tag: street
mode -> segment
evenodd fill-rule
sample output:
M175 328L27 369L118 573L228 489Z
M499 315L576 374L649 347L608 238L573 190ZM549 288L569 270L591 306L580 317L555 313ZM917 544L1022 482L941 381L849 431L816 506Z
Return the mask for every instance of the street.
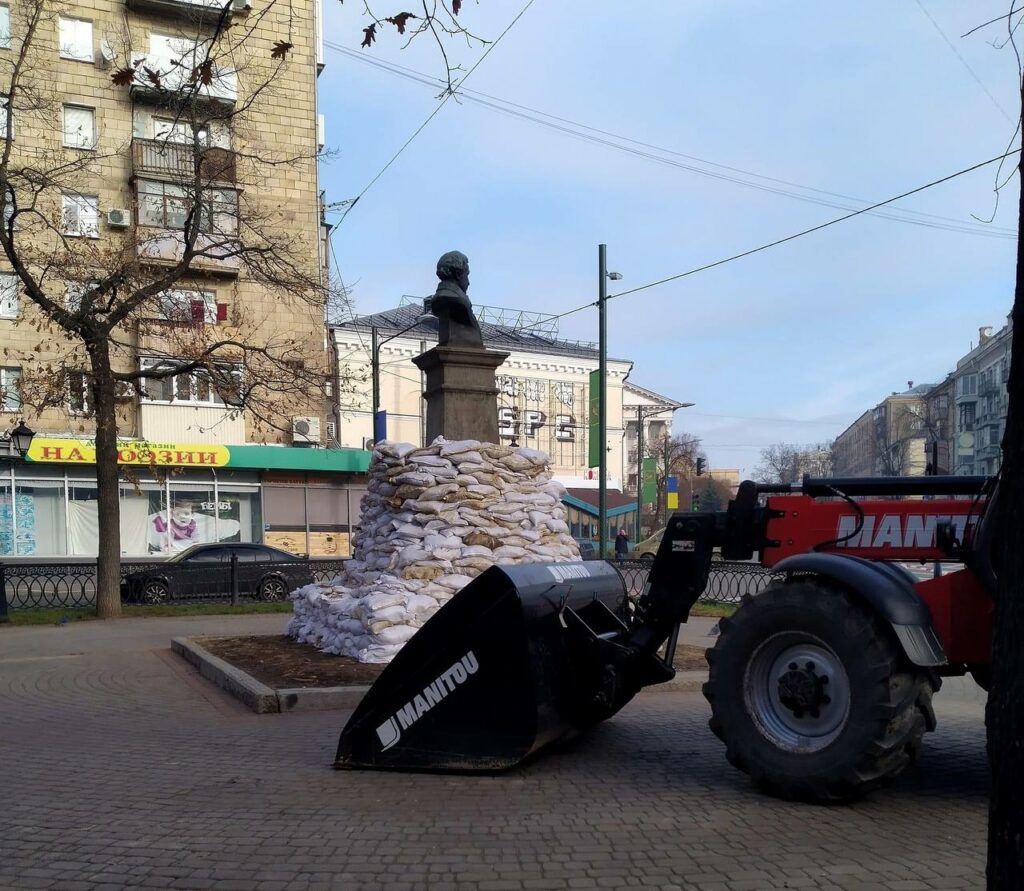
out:
M816 807L765 798L724 761L722 748L706 727L708 708L701 694L648 692L588 736L504 776L449 776L335 772L329 767L346 714L316 713L256 716L204 681L160 643L175 634L273 632L281 617L250 616L84 623L58 628L8 628L0 632L0 755L5 765L5 829L0 835L0 888L120 888L125 886L234 889L391 888L541 889L634 886L738 891L768 888L916 889L977 888L983 881L987 799L982 693L967 681L949 681L937 700L940 730L928 737L920 764L907 771L895 786L851 807Z

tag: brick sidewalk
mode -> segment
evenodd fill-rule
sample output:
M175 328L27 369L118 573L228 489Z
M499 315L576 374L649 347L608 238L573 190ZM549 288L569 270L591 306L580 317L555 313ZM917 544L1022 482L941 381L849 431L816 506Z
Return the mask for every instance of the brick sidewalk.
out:
M254 715L201 680L158 641L180 631L181 620L141 620L79 629L0 629L0 748L5 806L0 834L0 889L133 887L234 889L395 888L538 889L639 886L737 891L770 888L901 889L979 888L983 881L987 797L981 696L968 684L953 682L936 699L941 729L928 737L922 760L891 789L849 807L812 807L764 798L725 763L721 747L706 727L708 709L700 694L646 693L615 718L571 746L501 777L337 773L329 769L344 714ZM247 617L203 617L193 633L245 633Z

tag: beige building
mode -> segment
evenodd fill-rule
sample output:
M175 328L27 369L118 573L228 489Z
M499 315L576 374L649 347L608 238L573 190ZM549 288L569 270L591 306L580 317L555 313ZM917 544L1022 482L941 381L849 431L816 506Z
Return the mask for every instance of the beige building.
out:
M624 464L622 471L625 491L635 495L637 491L639 448L639 427L643 424L644 451L649 454L654 446L666 436L671 436L674 412L689 404L681 403L630 382L626 382L623 390Z
M953 438L955 472L959 475L989 475L997 472L1001 464L1001 447L1005 426L1008 403L1007 383L1009 378L1012 334L1012 316L1008 316L1006 325L996 332L990 327L981 327L978 344L966 355L959 360L951 376L955 382L956 433Z
M502 441L543 450L552 456L554 475L568 487L597 487L597 473L588 464L588 420L589 374L598 368L598 352L594 344L568 341L558 337L555 317L475 305L486 347L511 354L497 372L499 432ZM437 322L432 316L422 320L423 301L405 297L399 307L331 327L336 372L341 378L356 377L369 368L372 329L378 329L381 408L387 412L387 438L422 444L425 426L422 374L411 359L437 344ZM608 488L621 489L622 477L631 467L624 444L625 427L636 410L623 407L643 392L626 381L633 362L617 359L608 360ZM328 428L339 446L361 448L372 436L370 376L365 374L353 393L338 397Z
M317 156L322 138L315 83L322 67L321 0L232 0L81 0L46 4L27 58L36 102L15 91L12 163L64 171L44 195L35 230L26 216L22 248L39 260L47 243L63 244L63 259L46 276L44 290L53 302L71 307L111 268L124 268L138 282L151 281L181 258L189 212L199 213L198 255L184 277L127 319L118 334L115 367L130 371L190 355L192 345L234 339L273 349L280 343L318 373L326 372L323 306L296 298L236 247L275 243L293 262L296 275L316 286L323 274ZM310 473L366 467L363 457L313 458L322 439L323 403L319 396L280 388L274 426L247 410L235 412L209 374L197 371L145 383L120 397L118 432L124 444L120 463L138 465L122 499L122 537L128 555L172 551L195 539L260 541L278 531L307 551L322 529L348 529L350 496L331 494L308 511ZM40 311L25 295L9 263L0 262L0 426L13 425L22 415L38 433L27 463L0 471L0 555L94 554L97 534L88 377L69 372L66 391L39 415L21 404L38 369L88 367L81 348L60 338L60 329L40 327ZM13 0L0 6L0 75L8 80L29 29L34 0ZM175 503L188 504L187 539L143 529L148 519L169 528ZM217 368L223 379L244 388L254 375L228 356ZM298 491L263 497L274 473L278 482ZM273 58L274 46L288 39L286 59Z
M927 464L927 443L929 439L928 410L928 395L936 385L914 385L909 381L909 388L902 393L894 392L861 416L835 439L833 449L835 475L841 477L886 476L905 476L924 475Z

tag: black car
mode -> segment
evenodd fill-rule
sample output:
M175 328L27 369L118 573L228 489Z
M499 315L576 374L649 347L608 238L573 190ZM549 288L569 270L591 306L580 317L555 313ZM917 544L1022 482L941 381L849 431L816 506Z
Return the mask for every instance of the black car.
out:
M314 582L307 559L265 545L242 543L212 543L195 545L165 561L126 575L121 584L121 598L127 602L155 604L177 599L202 599L231 594L231 556L237 556L238 594L266 601L284 601L292 590Z

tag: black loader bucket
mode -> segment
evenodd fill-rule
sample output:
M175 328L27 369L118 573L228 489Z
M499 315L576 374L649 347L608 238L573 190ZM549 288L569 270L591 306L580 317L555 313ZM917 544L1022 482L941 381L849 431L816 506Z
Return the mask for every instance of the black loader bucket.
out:
M656 660L644 659L644 670L628 669L633 651L616 643L626 637L624 585L616 569L601 560L594 562L492 567L460 591L402 649L368 692L341 733L336 762L338 768L469 770L493 771L512 767L548 743L571 737L619 710L643 684L670 679L673 670Z

